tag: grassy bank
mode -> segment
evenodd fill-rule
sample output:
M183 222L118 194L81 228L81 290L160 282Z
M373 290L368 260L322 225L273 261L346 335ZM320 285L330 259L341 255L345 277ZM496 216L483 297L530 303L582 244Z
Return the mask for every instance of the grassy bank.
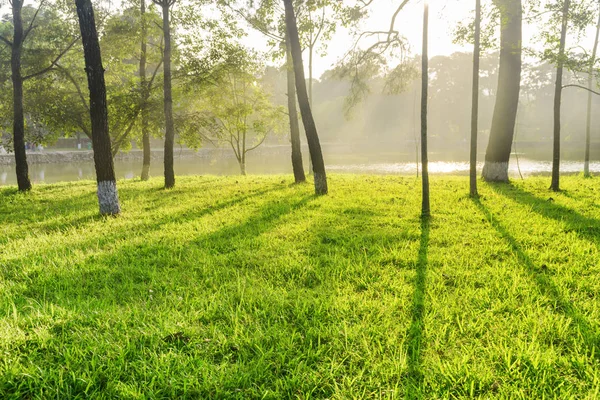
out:
M480 185L481 201L468 199L467 178L432 178L432 221L420 222L420 182L413 178L332 175L329 197L314 198L311 185L292 186L289 177L180 177L174 191L161 190L162 181L120 182L123 216L105 219L98 217L94 182L37 186L31 194L16 194L12 188L0 189L0 398L337 398L467 398L598 398L600 394L600 180L564 177L562 194L548 193L549 180L533 178L510 185Z

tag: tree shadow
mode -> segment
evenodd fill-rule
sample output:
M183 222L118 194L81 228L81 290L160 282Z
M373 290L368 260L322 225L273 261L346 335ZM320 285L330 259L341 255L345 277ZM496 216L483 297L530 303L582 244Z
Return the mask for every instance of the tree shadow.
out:
M90 301L101 301L105 310L107 304L118 307L147 301L148 287L156 278L156 274L168 274L174 285L178 280L178 275L183 281L178 284L194 284L188 281L190 274L202 274L207 269L202 266L205 260L195 258L195 251L200 247L215 263L215 257L232 255L238 257L237 250L252 248L258 236L274 227L276 223L288 213L298 210L314 199L315 195L307 195L295 201L289 197L266 203L259 209L257 214L240 223L224 227L214 232L197 236L181 242L175 250L172 245L161 240L140 244L126 244L107 254L89 256L65 272L63 270L45 274L30 281L20 294L25 297L43 303L52 303L60 307L71 308L74 304L70 302L75 300L79 303ZM226 269L230 272L239 267L244 267L244 262L228 264ZM177 261L172 255L180 251L179 258L184 261ZM224 270L213 273L229 273Z
M523 250L517 241L500 222L496 219L488 208L478 199L474 199L473 201L487 221L510 246L514 254L516 255L524 269L533 279L541 293L552 301L554 311L563 315L571 319L579 332L584 343L588 350L596 359L600 360L600 339L596 331L593 326L579 310L562 294L560 290L547 274L544 268L537 267L531 259ZM557 206L562 209L565 207ZM528 195L536 199L534 196Z
M531 210L548 219L552 219L565 224L565 232L574 232L580 237L600 246L600 220L584 216L573 209L557 204L551 198L544 200L511 184L488 184L495 192L523 205L529 206Z
M406 350L408 362L408 367L406 383L406 398L410 399L423 398L424 387L424 375L422 369L422 344L424 324L424 315L427 267L428 267L428 252L430 229L430 220L425 218L421 222L421 231L420 244L416 264L416 271L415 286L412 305L412 321L406 335Z

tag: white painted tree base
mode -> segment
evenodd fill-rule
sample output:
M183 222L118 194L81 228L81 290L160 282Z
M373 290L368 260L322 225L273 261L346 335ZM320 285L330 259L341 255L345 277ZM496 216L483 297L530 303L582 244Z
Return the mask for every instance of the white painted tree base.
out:
M97 192L99 204L100 212L101 215L116 215L120 213L120 207L117 190L116 182L112 181L104 181L102 182L98 182L97 187Z
M485 180L491 182L509 182L508 173L508 162L490 162L486 161L483 170L482 175Z

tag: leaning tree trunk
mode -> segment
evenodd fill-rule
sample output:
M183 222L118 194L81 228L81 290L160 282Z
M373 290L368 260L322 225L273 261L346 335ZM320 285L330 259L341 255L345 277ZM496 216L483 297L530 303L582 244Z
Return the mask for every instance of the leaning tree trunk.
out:
M497 94L492 123L483 172L483 178L488 181L495 181L508 182L508 167L514 135L515 124L519 99L521 75L522 31L522 11L521 0L495 0L494 2L500 10L501 22L501 45Z
M169 12L171 2L165 0L162 2L163 24L164 48L164 104L165 124L164 165L165 188L171 188L175 185L174 162L174 126L172 104L172 90L171 67L171 38Z
M101 52L95 22L94 13L91 0L76 0L76 5L84 51L85 65L90 95L90 112L92 131L92 141L97 181L97 193L99 202L100 214L105 215L115 215L120 213L120 207L115 178L108 124L108 116L104 75L104 69L102 65Z
M309 48L309 86L308 88L309 92L308 97L309 95L309 103L312 111L313 105L313 49L312 44ZM311 161L309 159L309 175L313 175L313 166Z
M477 143L478 135L478 121L479 99L479 81L480 59L480 43L481 21L481 0L476 0L475 34L474 39L473 70L472 101L471 130L470 157L470 197L478 197L477 184L477 151L478 147Z
M295 80L299 104L302 118L307 138L314 174L315 194L320 195L327 194L328 191L325 167L321 148L315 122L312 114L307 91L302 58L302 54L292 0L284 0L286 26L290 41L295 74Z
M428 102L428 85L429 81L428 72L428 23L429 9L427 0L424 5L423 26L422 72L422 86L421 109L421 151L422 173L422 217L426 218L430 216L430 196L429 187L428 164L427 133L428 126L427 122Z
M568 16L570 5L570 0L564 0L562 16L562 22L559 52L557 66L557 71L555 87L554 108L553 152L552 177L550 189L556 191L560 191L560 147L561 125L561 110L564 61L565 53Z
M592 101L592 93L588 91L587 115L586 126L586 141L585 145L584 168L584 176L589 178L590 174L589 168L590 160L591 132L591 123ZM590 62L590 67L588 75L588 89L591 90L593 89L593 78L594 66L596 59L598 45L600 34L600 12L599 17L597 25L595 38L591 61Z
M292 150L291 154L292 164L295 181L297 183L301 183L306 181L302 158L300 136L300 132L297 109L296 106L296 95L294 71L291 53L291 48L288 36L286 34L286 60L287 82L288 104L288 113L290 126L291 146Z
M141 28L141 46L139 70L141 91L140 90L141 100L141 123L143 154L143 164L141 176L141 181L147 181L149 178L149 171L151 159L150 142L150 138L148 130L148 121L149 117L148 112L148 104L149 90L146 77L147 49L147 41L146 8L145 0L141 0L140 8Z
M24 37L24 31L22 21L22 13L23 0L13 0L12 7L14 34L12 46L11 63L11 68L13 88L13 144L15 155L16 171L18 187L18 191L27 191L31 189L31 184L29 179L24 136L24 120L23 97L23 80L21 72L21 56Z

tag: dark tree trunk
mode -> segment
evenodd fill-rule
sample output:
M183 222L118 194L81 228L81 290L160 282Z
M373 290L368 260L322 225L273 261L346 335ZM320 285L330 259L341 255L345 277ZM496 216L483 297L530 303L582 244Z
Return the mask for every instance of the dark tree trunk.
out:
M519 99L521 75L521 67L522 13L521 0L494 0L495 5L499 8L501 17L501 45L497 94L492 123L483 172L483 178L488 181L508 182L508 167L514 135L515 124Z
M164 103L165 125L164 166L165 188L171 188L175 185L174 162L174 126L172 106L171 52L171 42L170 21L169 14L171 2L167 0L163 0L162 4L164 47Z
M146 8L145 0L141 0L140 6L141 22L141 48L139 69L141 92L141 123L143 154L143 165L141 175L141 180L146 182L149 178L149 171L151 159L150 142L150 138L148 130L148 104L149 90L146 77L147 47L147 41Z
M288 110L290 129L292 155L291 153L293 171L296 183L301 183L306 181L302 158L300 136L300 132L297 109L296 106L296 95L294 71L291 53L291 48L288 36L286 34L286 59L287 81L288 103Z
M296 88L300 110L307 138L314 174L315 194L320 195L327 194L328 191L325 167L318 135L316 125L312 113L307 92L301 49L292 0L284 0L285 10L285 16L287 32L290 40L292 56L294 67Z
M570 6L570 0L564 0L563 6L560 44L557 67L557 71L555 87L554 108L553 150L552 176L550 189L556 191L560 191L560 147L561 125L561 110L563 73L568 19L568 15Z
M120 207L115 178L108 124L108 117L105 82L100 49L92 4L90 0L76 0L76 5L84 51L85 67L90 95L90 112L92 131L92 141L97 182L97 191L99 203L100 214L107 215L115 215L120 213Z
M587 114L586 125L586 137L584 161L584 176L589 178L590 174L589 168L590 158L591 132L591 124L592 102L592 93L588 92ZM593 81L594 65L596 60L597 52L598 45L600 36L600 12L599 17L597 24L594 44L588 77L588 89L591 90L593 89Z
M478 197L477 184L477 151L478 147L477 143L478 135L478 121L479 99L479 81L480 59L480 42L481 20L481 0L476 0L476 8L474 45L473 66L472 106L471 125L470 161L470 197Z
M31 184L29 179L24 136L23 84L23 78L21 72L21 56L24 37L24 31L22 21L22 13L23 0L13 0L12 8L14 31L14 36L12 45L11 66L13 89L13 143L15 155L16 171L18 187L18 191L27 191L31 189Z
M428 126L427 122L428 104L428 22L429 10L428 3L425 1L423 20L423 38L422 61L422 87L421 110L421 151L422 173L422 217L427 218L430 216L430 196L429 187L428 164L427 134Z

